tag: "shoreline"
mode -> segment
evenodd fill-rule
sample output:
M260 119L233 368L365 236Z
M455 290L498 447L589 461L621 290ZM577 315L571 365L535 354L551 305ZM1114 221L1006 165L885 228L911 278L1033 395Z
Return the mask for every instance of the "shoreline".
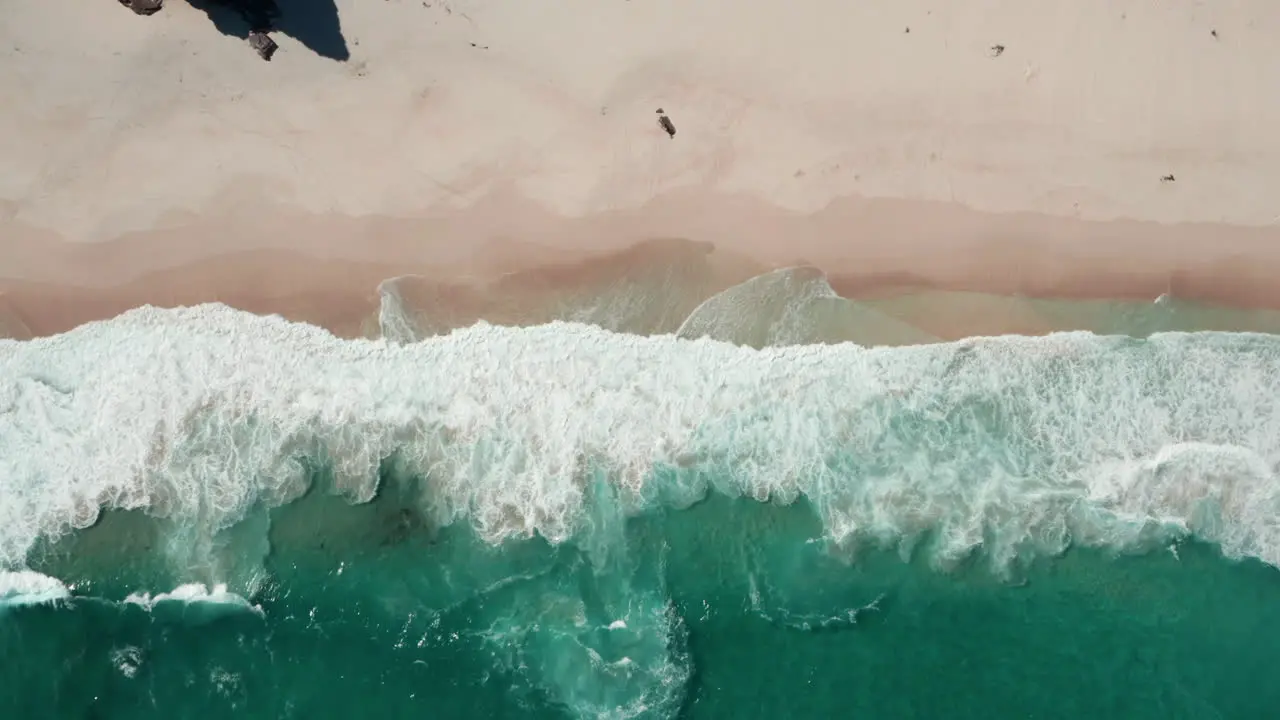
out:
M169 306L218 301L243 310L313 323L345 337L359 336L377 309L378 284L395 277L414 276L433 286L438 297L461 303L477 320L506 304L537 306L566 293L585 292L627 279L652 263L707 264L693 289L707 296L770 270L804 264L820 269L838 295L855 300L873 300L920 292L966 292L1027 299L1152 301L1162 295L1239 309L1280 309L1280 292L1271 281L1280 271L1280 228L1081 220L1028 214L989 214L949 204L902 200L847 198L811 215L787 212L759 201L700 192L659 198L641 209L577 218L561 218L513 196L486 198L466 210L425 218L310 216L280 209L220 221L210 218L97 243L58 242L51 233L16 230L11 222L0 255L0 306L34 335L52 334L144 304ZM999 317L977 324L995 335L1005 331ZM1026 321L1009 322L1007 332L1025 332Z

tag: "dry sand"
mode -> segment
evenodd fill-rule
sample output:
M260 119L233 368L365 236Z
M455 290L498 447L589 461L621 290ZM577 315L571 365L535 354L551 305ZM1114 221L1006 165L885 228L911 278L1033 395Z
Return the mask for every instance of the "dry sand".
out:
M137 17L110 0L81 3L0 0L0 333L18 337L51 333L143 303L171 305L217 300L256 312L277 312L355 336L374 310L379 280L408 273L428 277L429 296L456 298L468 317L615 280L674 253L711 254L702 282L721 287L768 268L807 261L825 270L840 293L856 297L924 287L1049 296L1154 298L1160 292L1245 306L1280 307L1280 104L1280 5L1264 0L1202 5L1101 0L1019 0L743 3L726 0L559 0L505 4L490 0L336 0L339 26L296 29L269 65L181 0L149 18ZM671 116L678 133L671 139L656 124L659 106ZM287 19L305 4L316 14L327 2L281 2Z

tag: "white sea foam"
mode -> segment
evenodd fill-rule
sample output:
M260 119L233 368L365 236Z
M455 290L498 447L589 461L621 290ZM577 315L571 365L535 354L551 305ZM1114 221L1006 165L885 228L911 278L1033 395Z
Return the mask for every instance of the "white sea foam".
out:
M144 654L141 648L134 646L127 646L113 649L111 653L111 661L116 670L124 677L128 679L135 678L144 661Z
M1057 551L1070 541L1125 548L1193 531L1234 555L1251 555L1280 566L1280 338L1216 333L1158 335L1146 341L1074 333L1038 338L1007 337L914 347L802 346L757 351L706 340L628 336L563 322L518 330L481 325L413 344L337 339L319 328L208 306L171 311L146 308L51 339L0 342L0 563L19 568L36 537L94 523L100 507L143 508L154 514L223 526L236 521L254 502L283 503L306 489L305 457L328 459L341 489L357 501L371 498L385 457L430 477L423 503L437 522L469 521L489 540L538 532L559 543L577 530L592 470L607 470L632 510L645 502L687 500L713 489L788 502L804 493L815 504L832 539L901 539L935 531L943 561L982 545L999 563L1021 552Z
M9 606L39 604L54 602L68 598L70 593L67 587L57 579L32 571L21 570L12 572L0 571L0 606Z
M239 595L228 592L225 584L216 584L212 589L200 583L190 583L179 586L172 591L159 593L154 596L146 592L132 593L126 597L124 602L150 608L159 603L171 601L186 603L204 603L234 605L248 609L254 606Z
M179 586L170 592L162 592L153 596L146 592L130 593L123 602L153 611L164 604L175 604L183 606L197 606L203 608L202 618L211 619L230 612L246 611L259 615L263 613L261 607L250 602L239 595L228 591L226 584L216 584L212 588L200 583L190 583Z

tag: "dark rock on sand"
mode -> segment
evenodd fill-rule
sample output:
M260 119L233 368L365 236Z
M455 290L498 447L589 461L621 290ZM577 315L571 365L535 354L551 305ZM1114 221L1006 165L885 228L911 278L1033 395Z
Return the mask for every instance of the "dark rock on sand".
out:
M281 34L291 37L320 56L339 61L347 61L350 57L347 41L343 34L335 0L187 0L189 4L205 12L220 32L226 35L247 39L250 32Z
M121 4L130 9L137 14L142 15L150 15L159 11L163 5L163 0L118 0Z
M250 32L248 38L249 45L257 52L263 60L270 61L278 46L265 32L255 30Z

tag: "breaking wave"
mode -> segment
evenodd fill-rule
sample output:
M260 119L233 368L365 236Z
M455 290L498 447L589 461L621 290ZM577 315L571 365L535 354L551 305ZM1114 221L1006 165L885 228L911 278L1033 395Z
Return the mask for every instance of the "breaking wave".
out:
M672 717L708 696L695 677L734 667L705 637L737 638L743 617L823 647L823 637L880 622L900 604L955 597L959 590L915 596L914 562L885 565L892 553L962 576L967 559L989 577L1020 580L1040 558L1077 546L1113 553L1168 549L1235 587L1253 576L1207 565L1199 541L1216 544L1224 555L1280 565L1280 407L1280 337L1246 333L1154 331L1207 321L1167 302L1134 309L1127 324L1146 338L1080 332L939 342L929 327L941 307L962 313L997 300L953 293L921 306L919 296L857 302L840 297L821 273L801 266L755 276L713 263L694 245L676 244L646 260L632 285L600 278L547 300L536 277L510 278L478 295L408 277L383 283L378 338L345 340L312 326L211 305L175 310L144 308L55 337L0 341L0 608L27 624L0 625L0 642L15 655L79 645L83 627L111 627L84 666L12 675L8 688L71 717L92 714L98 695L61 695L59 689L106 661L119 708L145 677L151 704L192 702L234 714L253 704L274 715L351 716L369 711L343 673L377 665L380 681L407 691L378 697L393 714L429 707L443 716L527 714L548 706L573 717ZM1118 613L1166 614L1126 584L1126 569L1064 560L1053 592L1114 594ZM1039 328L1071 324L1052 303L1014 299L1005 308ZM1217 600L1188 601L1200 617Z
M70 592L66 586L58 580L30 570L19 570L17 571L0 571L0 608L7 606L51 603L66 599L70 596Z
M1225 553L1280 564L1280 495L1274 473L1280 453L1280 341L1270 336L1214 333L1156 335L1144 340L1084 334L991 338L913 347L870 349L851 344L754 350L707 340L622 335L563 322L522 329L480 325L414 344L340 340L320 329L212 306L170 311L145 308L53 338L0 344L0 563L19 570L38 539L93 525L103 509L140 510L182 529L185 564L219 532L249 518L256 508L283 505L308 492L315 465L329 467L334 491L359 504L373 498L387 469L425 479L417 509L436 528L465 522L490 544L535 534L560 544L584 529L591 484L602 477L626 516L661 506L687 506L712 492L786 504L804 495L821 517L827 538L837 544L904 544L933 535L932 555L945 566L981 548L999 570L1021 556L1060 552L1071 543L1118 548L1161 546L1189 533L1219 544Z

